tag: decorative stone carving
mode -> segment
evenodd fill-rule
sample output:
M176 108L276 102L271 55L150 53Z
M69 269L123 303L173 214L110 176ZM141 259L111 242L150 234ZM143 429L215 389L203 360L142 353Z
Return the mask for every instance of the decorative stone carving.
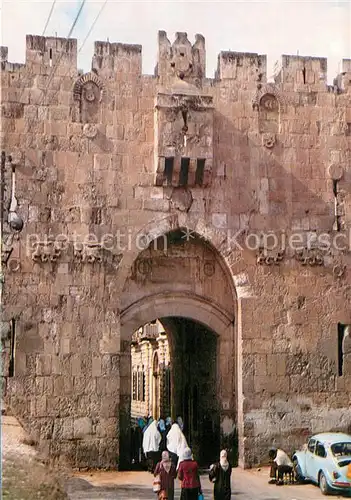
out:
M264 133L262 136L262 143L266 148L270 149L274 147L276 140L275 134L271 133Z
M274 111L272 110L281 111L286 111L286 107L287 103L286 97L282 94L277 85L272 83L268 83L259 87L252 101L253 109L259 110L262 105L263 109ZM276 105L275 103L273 108L273 103L272 99L275 99ZM278 106L276 110L276 106Z
M344 277L346 270L346 266L344 265L335 265L333 268L333 274L335 278L340 278Z
M171 195L171 203L173 207L180 211L184 212L188 212L193 202L193 199L192 194L190 190L182 187L177 187L179 188L174 188Z
M101 244L97 243L89 243L85 244L79 243L74 244L74 258L76 262L81 263L101 263L103 260L102 252L102 248Z
M5 118L13 118L18 119L23 117L24 110L24 106L22 103L18 103L10 102L11 103L6 103L2 104L1 111L1 115Z
M268 111L278 111L279 109L279 105L278 101L274 95L270 94L265 94L260 100L260 107Z
M205 75L205 40L203 36L199 34L195 34L195 43L192 45L185 32L177 32L175 41L172 45L168 38L166 32L160 30L159 35L159 49L158 74L162 79L168 77L176 77L182 79L186 78L200 82Z
M95 73L91 72L81 76L75 84L73 91L76 104L73 114L74 118L81 122L96 123L100 121L100 106L105 90L103 82Z
M204 274L208 277L212 277L215 273L215 263L212 261L208 261L204 262Z
M34 250L32 253L32 260L36 262L56 262L60 257L62 253L62 247L59 242L49 239L41 242L34 243Z
M328 173L331 179L336 181L341 179L343 176L344 172L343 167L335 163L332 163L328 168Z
M302 265L317 266L323 266L324 264L324 256L322 252L318 249L313 249L304 248L306 249L297 250L295 253L295 259L300 262L301 262Z
M185 83L182 87L172 88L170 94L159 93L157 97L156 109L157 129L155 136L155 151L157 151L157 161L155 183L161 186L165 167L164 158L171 158L182 157L190 159L190 169L196 170L197 159L205 159L208 165L213 156L213 96L199 95L197 88L193 91L192 86ZM173 170L173 179L179 178L180 161L175 160ZM211 175L206 175L207 183L210 183ZM193 174L190 178L192 183L196 181Z
M14 241L19 239L19 235L13 232L12 233L5 229L3 231L3 238L1 252L1 256L2 262L5 266L9 261L9 260L14 248Z
M10 259L7 265L8 269L12 272L16 272L20 270L21 266L20 262L18 259L14 258L12 259Z
M83 98L89 102L97 101L101 102L105 91L105 87L103 82L95 73L91 72L80 77L75 84L73 89L74 99L79 101Z
M285 250L270 249L260 248L258 254L257 259L257 263L261 265L265 264L270 266L273 265L279 265L280 263L283 259L285 254Z
M85 124L83 128L83 133L87 138L92 139L96 137L97 133L97 129L96 125L89 123L87 124Z

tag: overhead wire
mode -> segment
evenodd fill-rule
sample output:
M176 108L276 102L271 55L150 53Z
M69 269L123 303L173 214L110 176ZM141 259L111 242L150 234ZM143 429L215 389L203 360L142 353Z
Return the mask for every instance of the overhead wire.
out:
M78 52L80 52L83 48L90 35L103 11L108 1L109 0L105 0L105 1L102 6L95 19L92 24L92 25L87 34L81 46L80 47Z
M108 1L109 0L105 0L103 4L93 22L83 42L78 51L78 53L80 53L89 37L95 25L102 13ZM52 98L54 98L60 90L59 88L54 94L53 92ZM68 71L64 74L63 78L65 78L69 72L69 68Z
M66 47L68 44L68 42L71 36L78 21L84 6L86 2L86 0L82 0L82 2L79 9L74 21L68 34L66 38ZM43 97L45 98L45 95L48 90L48 88L56 72L58 66L64 54L64 51L62 50L59 57L56 62L52 72L47 83L46 88L45 88Z
M53 0L53 1L47 20L44 29L42 33L42 36L44 36L49 23L52 16L53 11L57 0Z
M47 83L43 92L41 98L37 104L39 106L43 105L48 92L49 86L57 70L59 64L65 52L66 51L62 50L59 57L56 62L52 70ZM66 47L67 47L69 40L78 21L84 6L87 0L82 0L82 2L66 38ZM28 126L29 131L37 118L32 118ZM71 68L70 67L64 76L67 76ZM52 97L56 97L56 93L52 96ZM48 101L46 105L50 105Z
M93 22L83 42L78 51L80 53L89 37L91 33L102 13L107 4L108 0L105 0L103 4ZM41 100L38 104L39 106L43 104L50 84L56 72L59 63L63 55L63 50L60 56L55 65L52 71L43 93ZM83 0L78 12L67 37L67 43L78 21L85 3L86 3L86 0ZM60 89L51 95L51 100L55 98ZM28 128L30 131L31 125L35 122L35 118L32 118ZM64 79L68 74L71 68L69 68L63 76ZM48 101L46 105L50 105Z

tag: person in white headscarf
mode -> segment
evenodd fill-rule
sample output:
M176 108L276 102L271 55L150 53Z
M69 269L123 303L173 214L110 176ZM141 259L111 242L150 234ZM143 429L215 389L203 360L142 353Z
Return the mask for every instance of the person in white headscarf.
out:
M158 430L156 421L152 421L152 422L148 427L144 433L143 438L143 449L144 453L148 460L149 464L149 468L150 472L153 472L158 461L160 456L159 449L162 438L161 434Z
M161 491L166 491L169 500L174 500L174 485L175 479L177 474L176 469L170 458L168 451L163 451L162 455L162 459L156 466L154 473L155 476L159 475L160 479L160 485Z
M174 423L171 428L167 435L167 449L170 453L172 461L175 465L179 464L178 459L182 454L184 450L188 447L187 441L178 424Z
M218 463L211 465L210 469L209 476L210 481L214 483L214 500L231 500L231 479L232 467L228 460L226 450L222 450L220 454L220 459Z

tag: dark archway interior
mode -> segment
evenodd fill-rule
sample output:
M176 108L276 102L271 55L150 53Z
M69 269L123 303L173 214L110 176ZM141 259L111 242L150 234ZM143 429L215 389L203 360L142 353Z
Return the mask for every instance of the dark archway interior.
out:
M169 342L171 362L171 377L170 406L161 390L168 385L161 378L160 405L160 417L164 419L170 415L174 420L180 415L184 423L184 433L197 461L202 466L208 466L218 458L220 449L220 415L217 397L217 335L206 326L188 318L178 317L164 317L159 319L163 326ZM162 369L160 374L162 378Z

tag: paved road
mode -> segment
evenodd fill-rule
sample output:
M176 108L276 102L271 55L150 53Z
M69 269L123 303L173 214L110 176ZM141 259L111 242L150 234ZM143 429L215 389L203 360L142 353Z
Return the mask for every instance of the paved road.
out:
M70 500L155 500L155 495L152 491L152 476L144 472L97 472L95 473L83 473L70 480L68 486ZM240 469L234 469L233 473L232 500L322 500L326 498L320 492L318 487L311 485L287 485L279 487L268 484L268 469L263 469L259 471L244 471ZM212 493L213 489L206 476L202 476L202 483L205 500L212 500ZM180 499L180 493L177 488L175 499ZM332 498L344 498L346 497L334 496Z

